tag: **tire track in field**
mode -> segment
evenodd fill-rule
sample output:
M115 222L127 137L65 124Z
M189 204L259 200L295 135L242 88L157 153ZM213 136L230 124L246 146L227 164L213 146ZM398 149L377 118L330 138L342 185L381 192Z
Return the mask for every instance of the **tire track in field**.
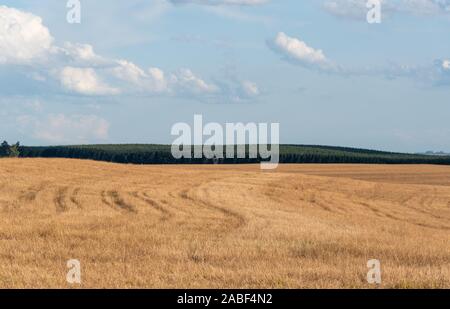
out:
M447 221L448 219L431 212L428 208L433 203L436 198L431 195L436 195L436 192L422 191L415 193L411 191L402 191L403 195L400 199L394 193L398 195L399 190L393 191L393 189L386 189L381 185L378 184L369 189L356 190L353 194L346 189L343 191L338 187L331 187L330 189L335 192L345 192L346 198L349 201L355 200L353 195L355 192L360 201L353 202L353 205L361 207L361 206L370 211L379 217L384 218L388 218L399 222L411 224L416 226L429 228L439 230L450 230L450 226L446 225L442 220ZM389 208L378 206L376 202L390 203ZM430 219L434 221L432 223L425 219ZM415 203L419 206L410 205ZM410 212L405 213L406 209ZM420 207L426 208L421 209Z
M19 198L19 202L31 202L35 201L39 193L45 189L47 187L48 183L47 182L43 182L38 185L29 187L24 193L23 191Z
M105 190L104 189L101 193L101 197L102 203L103 203L108 206L112 208L114 208L114 206L110 201L109 203L108 198Z
M297 177L287 177L274 182L272 181L261 186L265 195L275 202L286 205L297 204L299 200L317 209L317 207L326 212L336 214L344 214L348 212L346 209L339 206L334 199L329 196L329 192L320 191L316 190L298 179ZM290 186L280 185L280 183L287 183L296 184L293 185L296 196L293 200L290 194L293 190L292 185ZM280 190L274 199L274 188ZM267 192L273 192L268 195Z
M80 188L78 187L74 189L70 197L70 201L79 209L83 209L82 204L79 200L78 198L80 190Z
M126 203L118 191L114 190L107 191L103 190L101 194L102 198L102 202L107 205L116 210L124 211L128 213L136 213L138 212L136 208L133 205Z
M423 206L423 208L420 208L413 205L415 203L410 202L415 198L417 198L417 194L411 195L411 199L403 200L401 204L403 206L419 213L423 215L431 217L438 220L442 220L450 222L450 218L441 215L435 214L432 210L428 210L433 207L432 206L434 202L438 199L436 189L434 189L433 192L425 192L425 194L418 198L419 206Z
M385 217L399 222L411 224L417 226L440 230L450 230L450 227L443 225L439 225L420 222L407 218L402 218L386 211L381 210L381 209L374 206L371 206L369 203L365 202L359 202L358 204L370 210L378 216L382 218ZM427 215L429 214L425 212ZM416 211L415 209L412 210Z
M183 199L188 200L198 206L218 212L222 214L231 221L233 221L232 225L234 229L238 229L246 224L246 220L244 216L234 211L224 207L218 206L213 203L207 188L200 188L205 183L200 183L191 185L189 189L184 189L177 194ZM207 198L205 199L198 196L196 190L200 190Z
M68 207L66 203L66 197L68 189L68 187L62 187L58 189L54 198L54 202L56 207L56 211L59 213L66 212L68 209Z
M369 203L365 202L359 202L359 206L360 205L368 209L374 213L377 216L382 218L386 216L384 213L377 208L370 205Z
M161 213L161 220L163 221L167 220L172 217L173 217L173 214L166 209L157 202L150 197L146 192L140 193L144 196L139 195L139 192L135 191L131 192L128 193L133 197L142 201L153 208Z

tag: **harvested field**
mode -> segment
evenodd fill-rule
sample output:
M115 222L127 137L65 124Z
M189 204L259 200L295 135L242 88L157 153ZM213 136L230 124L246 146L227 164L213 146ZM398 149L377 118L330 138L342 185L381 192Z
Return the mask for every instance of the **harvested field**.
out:
M82 270L82 287L199 288L373 288L366 281L368 259L379 259L382 267L382 288L450 288L450 167L425 165L282 165L274 172L262 172L257 165L194 165L188 166L166 165L143 166L65 159L0 159L0 288L47 287L73 287L66 282L67 259L79 259Z

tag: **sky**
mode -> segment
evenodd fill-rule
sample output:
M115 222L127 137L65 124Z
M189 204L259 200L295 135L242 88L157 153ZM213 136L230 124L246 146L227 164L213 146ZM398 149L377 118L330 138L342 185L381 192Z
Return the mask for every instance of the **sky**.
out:
M171 127L178 122L193 123L194 114L202 114L204 122L231 122L280 123L280 143L348 146L401 152L450 151L450 0L385 0L381 2L381 23L367 23L367 0L81 0L81 23L69 23L66 18L69 11L67 0L0 0L0 139L30 145L52 145L102 143L172 143Z

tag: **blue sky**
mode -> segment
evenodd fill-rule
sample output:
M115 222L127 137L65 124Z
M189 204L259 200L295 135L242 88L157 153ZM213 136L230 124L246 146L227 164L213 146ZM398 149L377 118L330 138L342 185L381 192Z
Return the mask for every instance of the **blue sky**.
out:
M32 145L91 143L172 143L170 129L175 122L193 123L193 114L202 114L205 122L280 122L280 142L292 143L337 145L410 152L430 150L450 151L450 103L450 0L383 0L382 5L382 21L379 25L366 23L366 0L195 0L191 1L159 0L81 0L81 24L68 24L66 1L58 0L25 1L16 0L0 2L0 138Z

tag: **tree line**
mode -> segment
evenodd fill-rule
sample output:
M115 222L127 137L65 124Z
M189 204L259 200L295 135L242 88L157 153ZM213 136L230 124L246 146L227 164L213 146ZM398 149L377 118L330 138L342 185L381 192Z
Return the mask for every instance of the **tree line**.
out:
M249 159L247 154L245 159L235 158L217 158L213 159L201 158L188 158L176 159L172 156L170 145L82 145L78 146L27 147L19 146L20 157L68 158L81 159L87 159L119 163L142 164L226 164L259 163L263 160L259 157L254 159ZM433 156L385 152L369 150L348 148L321 146L285 145L280 145L280 163L350 163L383 164L437 164L450 165L450 156Z

